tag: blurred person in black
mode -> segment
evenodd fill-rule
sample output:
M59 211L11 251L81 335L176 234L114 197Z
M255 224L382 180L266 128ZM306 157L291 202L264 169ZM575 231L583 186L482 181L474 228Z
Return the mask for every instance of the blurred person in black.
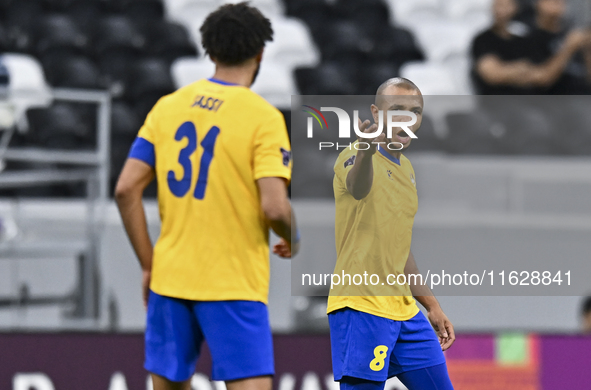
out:
M494 0L493 5L493 11L494 21L492 26L478 35L473 42L471 50L473 64L472 75L477 93L484 95L498 95L535 94L542 93L556 83L569 63L574 54L591 43L591 34L585 31L577 30L566 35L563 44L554 52L544 59L534 51L531 42L532 37L526 30L514 32L511 23L518 10L517 0Z
M591 335L591 296L589 296L584 299L582 306L581 314L582 320L582 329L583 333L590 335Z
M567 11L567 0L536 0L535 5L536 14L534 27L528 38L527 42L531 55L530 60L536 64L544 63L557 54L572 34L565 20L565 15ZM589 41L585 46L570 59L557 81L551 85L547 91L548 94L570 94L574 95L591 93L591 45Z

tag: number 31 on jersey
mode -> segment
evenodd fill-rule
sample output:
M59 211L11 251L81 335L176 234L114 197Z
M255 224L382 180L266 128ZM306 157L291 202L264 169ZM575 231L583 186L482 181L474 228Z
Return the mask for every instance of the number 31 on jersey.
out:
M167 177L168 186L173 195L177 197L184 197L192 186L193 168L190 157L197 149L197 130L194 124L188 121L183 123L177 130L175 134L175 140L180 141L187 137L188 143L180 152L178 158L178 162L183 168L183 177L178 181L174 171L170 170ZM200 163L199 172L193 195L195 199L202 200L204 197L208 179L209 168L213 158L215 143L221 130L216 126L212 126L203 139L200 144L203 149L203 152Z

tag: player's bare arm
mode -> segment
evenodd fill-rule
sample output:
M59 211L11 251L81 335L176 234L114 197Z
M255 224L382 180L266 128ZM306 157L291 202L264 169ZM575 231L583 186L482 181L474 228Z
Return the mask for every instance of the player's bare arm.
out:
M136 159L130 158L126 162L117 183L115 191L115 197L122 219L125 229L142 268L142 284L144 305L147 305L152 264L153 246L149 236L144 208L142 200L142 196L145 189L154 178L154 171L152 167L144 162Z
M362 141L369 143L370 147L366 150L358 150L354 164L347 176L346 181L346 185L347 189L356 200L360 200L369 194L373 181L373 170L372 157L377 150L378 143L386 141L385 135L382 132L378 137L366 139ZM378 129L375 123L370 126L370 121L367 120L362 123L359 119L359 130L365 133L373 133Z
M285 179L277 177L267 177L257 180L260 195L261 207L272 229L281 239L279 243L273 247L273 252L281 257L288 258L295 256L299 248L299 241L292 243L292 226L295 226L295 220L292 220L292 211L290 202L288 197Z
M428 313L428 318L432 325L439 339L443 351L447 350L455 341L455 334L453 326L451 322L444 313L434 295L429 287L420 283L413 285L409 285L414 298L424 306ZM420 273L417 266L412 252L410 252L404 271L407 276L412 274L416 275Z

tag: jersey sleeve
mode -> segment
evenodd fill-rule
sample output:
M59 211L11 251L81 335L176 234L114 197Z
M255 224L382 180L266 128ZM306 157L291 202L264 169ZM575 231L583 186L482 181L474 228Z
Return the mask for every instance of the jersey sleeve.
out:
M155 151L155 124L154 113L156 106L150 111L146 119L146 120L140 129L136 138L131 147L128 157L140 160L148 164L153 168L155 167L156 158Z
M284 119L280 112L276 112L271 119L260 126L256 133L254 141L254 179L257 180L264 177L280 177L291 181L291 169L292 163L290 143Z
M354 165L357 153L355 149L351 150L345 149L339 156L336 161L334 167L335 177L334 182L335 190L339 190L343 192L347 191L346 184L346 180L348 173Z

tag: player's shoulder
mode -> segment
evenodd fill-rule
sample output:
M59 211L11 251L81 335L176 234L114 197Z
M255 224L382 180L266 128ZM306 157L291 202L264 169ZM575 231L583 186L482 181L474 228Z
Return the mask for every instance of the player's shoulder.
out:
M356 144L352 144L351 147L346 148L340 152L335 162L334 170L346 168L349 166L354 164L356 158L357 152L354 146Z

